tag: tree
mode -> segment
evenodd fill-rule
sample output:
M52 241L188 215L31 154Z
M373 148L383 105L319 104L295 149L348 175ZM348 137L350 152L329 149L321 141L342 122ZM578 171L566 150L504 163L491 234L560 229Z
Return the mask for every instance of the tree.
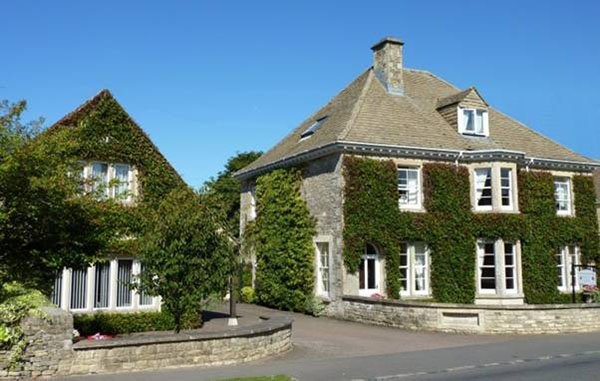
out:
M141 276L139 289L152 295L162 295L163 306L174 316L177 333L182 327L182 321L191 314L199 313L202 306L209 296L216 293L223 295L234 264L233 257L233 247L209 209L197 194L187 189L176 189L168 195L156 211L150 213L145 234L141 239L140 258L145 270Z
M26 105L24 101L13 105L3 100L0 104L1 113L0 118L0 281L4 283L16 281L27 287L35 288L49 294L56 272L63 267L78 267L85 266L105 254L117 235L114 224L110 223L112 212L117 207L111 201L99 202L91 195L81 195L81 180L73 173L78 173L78 164L73 158L75 144L65 132L50 134L39 134L38 122L23 124L20 119Z
M214 208L215 212L225 216L225 225L232 237L239 237L240 211L240 203L241 183L232 175L237 171L245 167L260 157L262 152L256 151L241 152L228 159L224 170L218 173L217 178L212 178L205 182L203 192L205 196L206 202Z

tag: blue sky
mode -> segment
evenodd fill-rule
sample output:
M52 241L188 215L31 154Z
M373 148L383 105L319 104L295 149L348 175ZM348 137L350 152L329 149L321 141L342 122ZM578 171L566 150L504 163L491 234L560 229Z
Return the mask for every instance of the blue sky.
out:
M220 170L228 157L240 151L269 148L372 63L370 46L386 34L405 40L405 66L431 71L461 88L475 85L490 104L570 148L590 157L600 158L600 1L377 1L119 1L38 1L22 0L3 3L0 33L4 36L0 54L0 99L28 99L30 107L27 117L45 116L49 125L104 88L108 88L149 135L190 185L197 186Z

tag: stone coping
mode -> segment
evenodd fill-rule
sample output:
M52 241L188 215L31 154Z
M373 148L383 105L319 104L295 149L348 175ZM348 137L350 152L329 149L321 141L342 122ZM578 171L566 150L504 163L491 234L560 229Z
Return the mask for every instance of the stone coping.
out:
M258 336L291 328L293 320L290 316L283 316L265 317L261 316L262 321L256 324L232 328L227 330L210 332L202 332L201 329L197 330L163 335L147 335L118 337L110 340L98 340L94 341L86 340L79 341L72 346L73 350L77 351L81 351L106 348L104 349L145 345L175 343L194 341L204 341L221 339Z
M547 304L531 305L527 304L519 305L487 305L465 304L442 303L432 302L424 302L384 299L376 299L368 297L364 297L351 295L345 295L341 297L343 301L354 302L377 305L420 308L441 309L483 310L509 310L514 311L523 310L527 311L536 310L554 310L577 309L600 309L600 303L592 304Z

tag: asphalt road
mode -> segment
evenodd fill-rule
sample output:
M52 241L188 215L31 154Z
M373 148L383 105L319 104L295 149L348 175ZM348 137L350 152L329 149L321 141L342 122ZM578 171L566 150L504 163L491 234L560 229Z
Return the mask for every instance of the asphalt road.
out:
M97 380L124 381L138 380L151 381L159 380L184 381L216 380L233 377L286 374L301 380L499 380L600 380L600 333L533 336L496 336L458 335L405 331L389 328L371 326L294 314L295 321L293 328L294 350L277 358L236 366L205 368L194 367L145 372L67 378L72 381L93 381ZM264 314L265 310L252 306L242 306L241 312L248 317L258 314Z

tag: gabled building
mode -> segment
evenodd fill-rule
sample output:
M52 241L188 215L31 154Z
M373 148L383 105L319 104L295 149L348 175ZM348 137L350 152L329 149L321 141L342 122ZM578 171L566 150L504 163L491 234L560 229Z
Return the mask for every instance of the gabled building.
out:
M590 177L599 162L576 153L535 131L492 107L477 88L460 89L430 72L406 68L403 64L403 42L394 38L385 38L373 46L373 65L256 161L236 174L243 184L241 199L241 227L256 217L254 185L259 176L275 169L295 166L303 168L302 194L318 224L315 241L315 293L330 301L340 300L343 295L369 296L380 294L392 299L401 298L427 299L436 295L431 275L436 271L429 242L404 240L400 245L399 272L400 291L398 295L386 295L386 253L381 242L366 242L358 269L350 271L344 261L344 229L347 218L344 214L345 157L393 161L397 172L397 207L402 213L427 214L425 205L424 168L430 164L444 164L465 170L469 173L471 211L474 216L521 215L519 195L519 173L542 171L554 175L554 201L556 215L567 219L575 216L573 180L576 176ZM472 246L475 303L520 304L526 299L521 258L523 249L521 240L481 237ZM556 267L551 271L558 288L565 293L573 287L567 272L571 263L581 263L578 242L556 248Z
M59 130L67 130L71 138L77 145L77 157L82 169L81 176L84 181L84 192L92 192L102 198L114 198L123 205L123 213L134 216L131 211L140 206L155 205L174 188L187 186L176 171L152 142L149 137L116 100L108 90L103 90L48 128L45 134L51 134ZM126 244L131 237L123 237L124 246L105 260L86 268L64 269L56 278L51 299L57 306L75 313L85 313L101 311L120 311L155 310L160 308L160 298L137 293L130 285L144 268L136 258L135 246Z

